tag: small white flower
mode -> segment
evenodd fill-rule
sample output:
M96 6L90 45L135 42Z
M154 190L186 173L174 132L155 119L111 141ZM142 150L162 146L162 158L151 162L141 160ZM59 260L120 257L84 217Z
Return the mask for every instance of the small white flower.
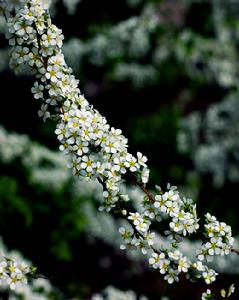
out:
M133 224L137 226L141 223L143 222L143 220L141 216L138 212L134 213L130 213L130 217L129 215L128 219L133 221Z
M137 152L137 157L139 165L144 166L142 167L146 167L147 157L142 154L141 152Z
M167 273L164 277L164 279L168 281L169 284L172 284L175 280L176 282L179 281L178 274L179 274L178 270L175 270L171 268L168 271L168 275Z
M201 297L202 300L207 300L211 299L211 294L212 296L211 291L210 289L207 289L206 292L203 293Z
M40 85L37 81L34 84L34 85L31 90L34 95L34 98L37 99L43 99L43 93L44 87L41 83Z
M181 257L178 262L178 271L180 272L184 272L186 273L188 271L189 267L189 263L187 262L187 258L185 257Z
M125 167L128 168L130 168L128 169L132 172L136 172L139 167L139 163L138 165L136 158L129 154L126 155Z
M153 252L150 258L149 259L149 264L153 266L153 268L157 269L158 268L160 267L160 264L163 260L164 262L165 256L165 254L163 253L158 254L158 253Z
M42 110L38 111L38 116L43 118L43 121L47 121L45 120L50 117L50 112L48 110L48 106L47 104L43 104L41 105L41 109Z
M218 275L214 270L210 269L208 271L204 271L202 274L204 279L207 284L210 284L216 280L216 276Z

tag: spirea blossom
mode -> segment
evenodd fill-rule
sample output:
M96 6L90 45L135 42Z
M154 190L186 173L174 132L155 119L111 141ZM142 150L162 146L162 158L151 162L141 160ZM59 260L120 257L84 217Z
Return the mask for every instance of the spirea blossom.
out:
M207 300L212 299L212 294L210 289L207 289L206 292L203 293L201 299L203 300Z
M69 166L73 169L73 173L81 177L88 179L97 179L103 183L105 192L104 195L105 199L104 206L109 210L116 205L117 201L125 199L121 192L121 184L124 180L122 175L128 172L134 173L134 176L143 183L147 183L149 173L146 164L147 158L139 152L136 157L127 152L127 139L122 135L121 130L110 127L104 117L88 103L78 88L78 82L71 73L71 69L66 65L61 49L63 41L62 31L52 24L47 11L44 9L40 0L33 1L22 1L22 7L15 11L15 15L10 17L8 23L10 44L16 46L12 49L11 56L11 64L16 70L24 63L28 64L36 76L37 80L34 84L32 91L35 99L42 101L41 109L38 114L44 121L49 118L59 117L56 133L61 144L60 149L66 152L70 155L72 163ZM4 9L8 9L6 2Z
M8 286L10 289L14 290L18 287L22 285L26 285L28 276L32 273L32 270L28 265L13 258L2 257L0 261L0 284L4 286Z
M206 217L206 224L204 225L205 231L205 235L207 239L207 241L202 245L202 249L198 256L199 260L207 259L211 256L218 255L228 255L230 252L234 242L234 238L232 236L231 227L225 223L217 221L216 217L211 215L208 212L205 217Z

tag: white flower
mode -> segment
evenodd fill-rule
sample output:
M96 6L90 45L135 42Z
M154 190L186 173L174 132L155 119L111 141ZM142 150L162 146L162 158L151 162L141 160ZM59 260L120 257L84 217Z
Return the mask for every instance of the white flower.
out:
M56 129L55 132L57 135L58 140L61 141L65 138L68 138L69 136L69 134L66 129L64 124L60 123L61 124L58 124Z
M118 141L114 140L114 138L108 138L110 139L106 141L104 149L107 153L113 153L113 154L117 152L117 147L118 149L119 145Z
M174 232L179 233L183 231L183 224L176 218L174 218L172 222L169 223L170 227Z
M130 213L130 217L129 215L128 219L133 221L133 224L137 226L141 223L143 222L143 218L141 216L138 212L134 213Z
M202 300L206 300L211 299L211 294L212 296L211 291L210 289L206 289L208 290L202 294L201 298Z
M31 20L27 20L27 17L25 20L21 18L22 19L20 19L14 23L13 28L15 32L14 33L19 37L26 37L28 35L32 34L33 30L32 26L31 25L32 21Z
M132 154L127 154L126 157L125 165L127 169L128 167L130 171L133 172L137 171L138 167L139 169L139 164L137 162L136 158L131 155Z
M124 240L124 241L126 244L130 243L132 234L131 230L127 230L123 227L120 227L119 230L119 232Z
M164 274L168 272L170 264L170 261L167 259L165 259L161 261L159 265L161 275L162 274Z
M72 147L73 151L76 151L79 156L83 156L81 155L85 154L89 152L89 143L86 141L82 142L77 140L75 145Z
M179 280L178 275L179 274L178 270L173 270L175 269L170 268L168 272L169 273L164 276L165 281L166 279L170 285L171 284L175 281L177 282Z
M87 172L92 172L96 165L93 159L92 160L89 156L85 155L82 157L82 161L80 165L80 166L82 169L86 169Z
M149 246L150 246L154 245L155 233L153 232L148 232L145 237L145 239L147 242Z
M142 167L146 167L147 157L142 154L141 152L137 152L137 157L139 165L144 166Z
M141 179L143 184L146 184L148 182L149 178L149 169L145 168L141 171Z
M163 260L164 262L165 256L165 254L163 252L159 254L154 252L153 252L150 258L149 259L149 264L153 266L153 268L155 268L156 269L160 267L160 264Z
M55 46L56 46L57 43L56 38L56 33L52 32L54 31L49 30L48 29L47 34L43 34L41 37L42 43L44 47Z
M0 275L1 277L5 277L7 275L6 271L7 271L6 267L7 269L7 265L6 260L5 262L4 260L0 262Z
M58 66L54 65L50 65L47 67L47 71L45 75L46 78L51 80L53 83L57 82L58 79L62 78L63 75L61 71L60 71Z
M216 276L218 275L214 270L210 269L208 270L203 272L202 274L204 279L207 284L210 284L216 280Z
M175 250L174 252L169 252L168 255L171 259L175 260L179 260L179 259L181 256L181 254L179 250Z
M167 209L167 204L166 206L167 199L166 199L161 195L157 195L155 196L155 200L154 204L155 208L160 208L160 211L164 213L166 213Z
M201 261L197 261L196 263L193 263L193 267L199 271L201 271L199 272L205 271L205 267L202 263Z
M228 293L228 297L232 296L230 295L233 294L235 291L235 287L233 283L229 288Z
M139 231L144 233L147 232L147 231L149 227L149 225L145 222L142 220L142 221L138 223L140 224L137 224L137 226L134 221L134 223L136 226L136 229Z
M43 104L41 105L41 109L42 110L38 111L38 115L39 117L43 117L43 120L46 121L46 119L50 117L50 112L48 110L48 106L47 104Z
M185 272L185 273L187 272L189 268L189 264L186 257L181 257L178 262L178 271L181 272Z
M114 169L119 172L123 174L127 173L126 172L126 169L124 164L125 162L125 158L122 156L118 157L120 156L116 156L113 161L114 163Z
M44 87L41 83L40 85L37 81L34 84L34 85L31 90L34 95L34 98L37 99L43 99L43 93Z

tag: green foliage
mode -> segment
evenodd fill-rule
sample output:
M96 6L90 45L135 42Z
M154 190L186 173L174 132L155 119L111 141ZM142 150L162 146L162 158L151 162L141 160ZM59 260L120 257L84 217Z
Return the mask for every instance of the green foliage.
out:
M31 226L33 219L32 211L31 207L24 197L23 198L20 194L20 188L18 180L15 178L10 177L6 176L2 176L1 178L0 176L0 210L1 216L3 216L1 219L1 226L5 226L3 225L6 224L8 217L9 219L11 215L18 215L25 226Z
M69 245L70 241L79 237L86 224L85 220L80 208L82 203L87 200L81 197L73 196L71 190L73 183L69 181L57 191L49 191L45 186L38 184L29 184L30 174L31 170L24 170L22 167L21 172L18 170L17 178L3 175L0 178L0 196L1 200L0 209L1 219L0 224L3 236L8 233L17 230L19 234L24 235L24 232L34 231L38 232L44 224L50 226L49 230L45 232L46 236L45 238L49 240L49 250L60 260L72 260L72 251ZM2 165L1 169L7 172L14 172L14 167L10 166ZM49 162L43 161L42 167L49 166ZM9 229L9 222L15 224ZM20 183L18 178L21 178Z

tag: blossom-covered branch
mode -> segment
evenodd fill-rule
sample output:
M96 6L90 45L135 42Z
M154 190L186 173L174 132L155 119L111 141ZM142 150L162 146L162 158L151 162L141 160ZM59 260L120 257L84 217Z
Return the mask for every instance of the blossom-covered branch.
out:
M28 136L7 131L0 126L0 163L6 166L11 166L16 160L22 169L27 171L27 180L35 190L40 186L43 191L51 192L52 196L57 195L64 184L70 192L71 198L79 197L85 200L77 203L79 210L86 220L85 230L90 239L94 237L108 243L118 249L122 242L121 238L117 233L119 227L125 226L127 220L119 218L114 218L114 216L105 212L98 212L95 207L94 202L98 203L102 201L102 189L97 181L90 181L86 182L77 180L77 177L72 177L70 170L65 167L67 163L67 156L61 152L51 150L44 146L34 143ZM234 254L229 257L217 257L213 262L213 268L220 272L232 274L238 274L239 266L238 268L239 260ZM144 199L144 192L135 186L125 186L126 192L130 197L132 209L141 212ZM180 248L186 257L193 257L196 248L200 248L200 241L191 241L184 239L180 244ZM154 243L154 247L160 247L160 245L167 249L170 243L166 236L155 233ZM128 258L142 260L146 256L140 255L140 251L127 251ZM234 245L238 248L239 241L236 237ZM47 164L42 165L43 160ZM78 214L75 218L81 218ZM92 201L87 200L92 198Z
M203 226L204 240L193 262L180 252L180 243L181 237L189 236L199 230L199 221L196 211L196 206L191 199L181 197L176 187L168 185L165 193L158 185L152 193L145 188L149 178L149 170L146 164L147 158L139 151L135 156L128 152L128 141L122 134L121 130L111 127L103 116L87 101L78 88L78 82L72 74L72 70L66 65L62 50L63 38L62 31L52 24L49 13L41 0L19 0L19 4L12 4L8 1L1 0L1 8L7 20L9 43L12 47L11 56L11 67L17 71L24 63L29 66L36 78L32 91L34 98L42 101L41 109L38 114L44 120L51 118L57 121L57 128L55 132L60 143L60 149L66 153L70 159L68 167L72 169L74 175L87 180L96 179L102 184L104 201L101 206L101 210L120 212L128 220L129 226L120 228L120 232L124 240L123 248L129 247L142 249L143 254L150 253L149 264L160 272L169 283L179 280L179 274L184 273L190 279L203 278L208 285L216 279L217 274L214 270L209 268L206 262L216 255L227 255L231 252L234 240L229 226L207 213L205 217L205 225ZM168 236L171 240L170 247L166 249L162 247L157 250L154 246L154 234L151 230L151 224L167 219L169 223ZM141 212L135 211L129 208L129 195L125 193L123 183L127 182L137 184L146 193Z

